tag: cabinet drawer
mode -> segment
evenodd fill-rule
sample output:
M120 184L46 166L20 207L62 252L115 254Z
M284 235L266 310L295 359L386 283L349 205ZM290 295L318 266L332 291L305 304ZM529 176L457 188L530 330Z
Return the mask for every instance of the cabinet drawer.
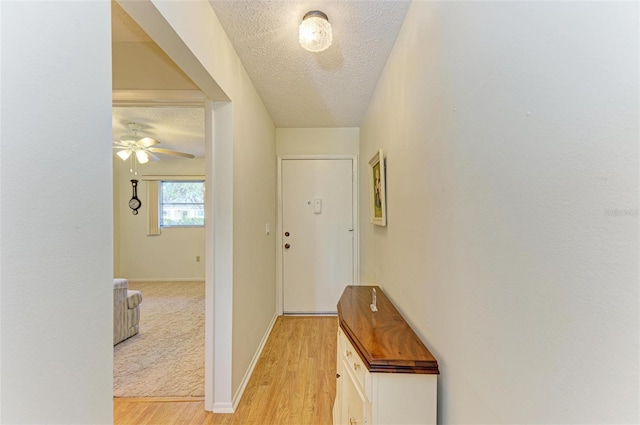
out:
M348 379L344 381L345 383L345 394L347 402L345 404L345 412L344 425L363 425L367 423L365 413L365 407L368 403L359 390L356 383L350 379Z
M365 386L370 380L369 372L353 346L341 330L339 336L341 351L341 355L344 360L344 362L355 377L358 382L361 389L368 395L370 392L366 390Z

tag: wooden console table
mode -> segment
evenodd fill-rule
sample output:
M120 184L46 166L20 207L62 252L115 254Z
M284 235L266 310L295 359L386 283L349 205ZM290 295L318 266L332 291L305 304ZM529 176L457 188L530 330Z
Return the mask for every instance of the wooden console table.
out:
M437 385L438 365L436 360L379 287L375 286L347 286L337 305L339 321L337 351L337 384L333 415L335 424L352 425L374 424L378 425L423 424L435 424L437 416ZM374 287L377 294L377 312L370 308Z

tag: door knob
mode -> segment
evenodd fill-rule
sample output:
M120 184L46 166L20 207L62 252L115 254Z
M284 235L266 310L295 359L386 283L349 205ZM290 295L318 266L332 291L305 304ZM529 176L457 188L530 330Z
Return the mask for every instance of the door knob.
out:
M289 249L290 248L290 244L287 243L284 245L285 249Z

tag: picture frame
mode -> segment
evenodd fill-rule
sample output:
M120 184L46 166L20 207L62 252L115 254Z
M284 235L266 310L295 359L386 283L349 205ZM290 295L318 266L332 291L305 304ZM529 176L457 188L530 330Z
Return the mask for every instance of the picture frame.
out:
M386 173L384 156L382 149L379 149L369 162L369 172L370 204L370 222L375 225L382 226L386 226Z

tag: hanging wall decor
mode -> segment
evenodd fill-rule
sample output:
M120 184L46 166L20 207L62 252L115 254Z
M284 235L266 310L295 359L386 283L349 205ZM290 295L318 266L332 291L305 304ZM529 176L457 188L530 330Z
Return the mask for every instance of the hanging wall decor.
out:
M132 181L131 179L132 189L132 197L129 201L128 205L132 209L132 213L133 215L137 215L138 214L138 210L141 206L141 202L137 196L137 188L138 180L133 179Z
M369 160L370 199L370 222L375 225L382 226L386 226L386 199L385 176L385 163L382 148Z

